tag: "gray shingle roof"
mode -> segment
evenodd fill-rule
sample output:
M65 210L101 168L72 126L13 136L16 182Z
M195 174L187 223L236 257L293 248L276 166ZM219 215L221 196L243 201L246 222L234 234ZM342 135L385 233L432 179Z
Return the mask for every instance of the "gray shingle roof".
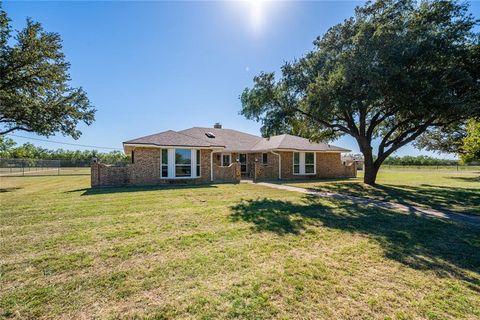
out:
M212 147L217 146L224 147L224 145L219 144L215 141L209 142L187 135L171 130L135 139L123 142L125 144L140 144L162 146L179 146L202 147Z
M163 146L179 146L202 147L224 147L224 151L263 151L279 149L284 149L304 151L326 151L349 152L350 150L323 143L317 143L311 142L307 139L287 134L279 135L268 138L264 138L246 133L230 129L225 129L194 127L176 132L171 130L127 141L123 144L141 144ZM208 138L206 133L212 133L216 138Z
M282 134L284 135L279 135L268 138L264 138L252 148L253 151L257 150L286 149L298 150L319 151L330 151L349 152L350 150L335 146L323 143L318 143L312 142L307 139L300 137L287 134Z
M257 144L262 138L257 136L242 132L230 129L205 128L199 127L195 127L187 129L178 132L212 143L213 140L217 143L225 146L225 151L244 151L251 150L255 144ZM206 132L210 132L214 134L216 138L208 138L205 134Z

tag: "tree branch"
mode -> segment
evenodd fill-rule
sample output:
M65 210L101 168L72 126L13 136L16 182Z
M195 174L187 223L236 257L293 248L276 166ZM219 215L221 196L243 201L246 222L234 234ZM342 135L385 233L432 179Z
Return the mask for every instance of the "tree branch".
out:
M395 108L389 112L384 113L383 117L381 112L376 113L372 118L369 126L366 133L366 136L371 139L373 134L374 129L383 121L389 117L393 116L398 109L399 108Z
M34 130L19 126L15 126L15 127L10 128L4 131L1 131L0 134L1 135L7 134L16 130L20 130L29 132L33 132Z
M298 108L293 107L295 108L292 109L302 114L311 118L321 124L329 128L333 129L337 129L345 133L350 134L354 136L358 135L353 132L348 128L338 124L332 124L324 120L318 118L313 115Z
M419 136L426 131L429 126L432 126L434 120L430 118L430 120L423 124L415 127L404 132L400 136L393 140L388 143L392 145L388 150L384 152L379 147L378 157L374 164L378 169L381 164L387 157L400 148L409 143L413 141ZM414 133L407 138L406 138L410 133Z

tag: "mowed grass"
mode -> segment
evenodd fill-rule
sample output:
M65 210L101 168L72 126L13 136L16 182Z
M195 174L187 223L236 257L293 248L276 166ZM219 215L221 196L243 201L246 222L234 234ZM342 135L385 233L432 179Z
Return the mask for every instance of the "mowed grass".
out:
M295 186L322 191L333 192L399 203L443 210L448 210L465 214L480 215L480 171L475 170L469 171L461 171L441 169L415 168L405 169L400 168L392 169L380 169L377 179L377 186L373 187L363 184L363 172L359 170L357 179L347 179L316 181L290 181L285 183Z
M88 176L2 178L0 188L0 258L0 317L21 319L36 318L136 318L159 319L178 318L201 319L219 318L224 319L352 319L479 319L480 312L480 228L367 207L247 184L231 185L227 184L169 188L115 188L90 190Z

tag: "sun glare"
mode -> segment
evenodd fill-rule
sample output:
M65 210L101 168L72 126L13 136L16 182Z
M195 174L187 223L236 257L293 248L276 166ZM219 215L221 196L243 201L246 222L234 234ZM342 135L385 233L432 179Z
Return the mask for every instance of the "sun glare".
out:
M265 0L243 0L239 1L228 2L231 4L233 3L236 4L236 14L241 12L245 15L244 17L246 24L253 33L258 34L264 30L266 22L266 15L267 11L266 8L269 2Z
M261 31L263 27L265 18L265 7L266 1L260 0L250 0L245 2L249 3L248 4L250 8L250 21L253 31L257 33Z
M257 0L242 0L238 1L225 2L231 11L241 22L242 26L247 27L250 32L255 35L259 35L265 33L270 24L275 23L275 19L279 16L280 12L285 8L285 2L281 1Z

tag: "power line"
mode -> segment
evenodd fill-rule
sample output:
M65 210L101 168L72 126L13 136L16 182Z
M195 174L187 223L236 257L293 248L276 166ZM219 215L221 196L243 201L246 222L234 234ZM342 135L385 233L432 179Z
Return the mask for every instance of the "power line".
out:
M78 144L72 143L63 142L55 141L44 139L28 137L18 135L14 134L5 134L7 135L15 137L33 140L45 142L60 144L65 145L82 147L100 149L118 150L122 150L118 148L106 147L95 146Z

